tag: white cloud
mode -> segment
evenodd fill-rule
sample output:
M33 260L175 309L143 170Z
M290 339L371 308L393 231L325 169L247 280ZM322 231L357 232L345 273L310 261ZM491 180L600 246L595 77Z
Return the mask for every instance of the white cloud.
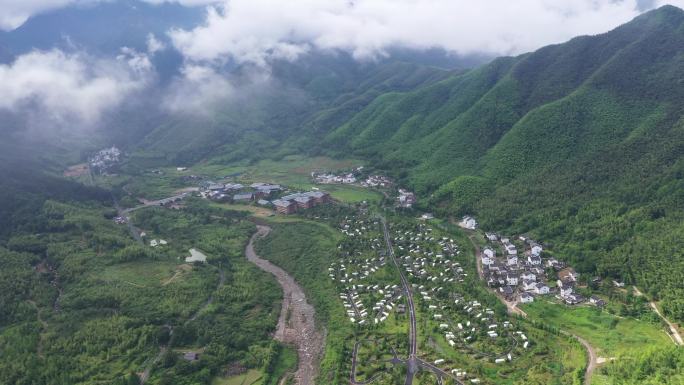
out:
M150 33L147 37L146 43L147 49L148 54L154 55L156 53L165 49L166 49L166 45L162 42L157 39L154 34Z
M37 14L71 5L78 5L89 4L108 1L118 1L116 0L0 0L0 30L12 30L22 25L28 18ZM151 4L176 3L186 6L203 6L211 4L216 4L219 0L140 0Z
M209 115L220 101L224 101L233 95L234 89L232 84L223 76L210 67L197 65L186 65L181 70L181 76L174 80L166 93L163 102L163 106L168 110L175 113L186 113L204 115Z
M222 0L141 0L150 3L154 4L171 3L177 3L181 5L189 7L197 6L201 6L218 3Z
M64 122L95 123L103 112L118 105L135 92L143 89L152 75L144 57L135 52L124 49L117 60L96 59L81 53L68 54L58 50L46 51L36 51L20 56L10 65L0 65L0 108L20 113L24 111L40 115L51 121Z
M37 13L59 8L76 2L78 0L2 0L0 3L0 29L10 30L18 27L24 23L29 17Z
M273 59L293 59L313 48L327 50L345 50L362 60L384 54L389 47L402 47L419 49L440 48L459 54L482 53L505 55L527 52L548 44L563 42L577 35L603 33L639 15L638 2L643 10L643 0L492 0L486 1L452 0L229 0L218 6L209 6L205 24L191 30L173 30L169 34L174 44L188 59L196 61L222 62L228 59L262 65ZM682 6L683 0L653 2L652 7L673 2Z

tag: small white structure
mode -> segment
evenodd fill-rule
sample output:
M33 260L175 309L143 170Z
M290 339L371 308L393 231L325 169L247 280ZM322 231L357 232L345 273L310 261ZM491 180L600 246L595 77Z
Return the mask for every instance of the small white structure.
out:
M206 262L207 256L201 252L196 249L193 248L189 250L189 251L191 255L190 256L185 258L186 263L187 262Z
M485 249L482 255L481 256L482 264L487 266L491 265L495 262L494 253L491 249Z
M518 263L518 259L516 255L508 255L507 258L507 265L510 266L515 265Z
M508 285L513 286L517 286L518 284L518 276L514 274L510 273L508 273L506 277L506 281Z
M473 217L469 216L464 216L461 222L458 223L459 226L463 228L471 230L475 230L477 228L478 224L476 220Z
M509 255L517 255L517 250L515 246L516 245L510 244L505 245L506 251Z
M523 303L530 303L534 301L534 297L528 293L522 293L520 296L520 302Z
M544 284L542 283L537 283L535 288L534 291L537 295L538 294L544 295L542 294L547 294L550 292L550 288Z
M532 255L536 256L540 256L543 250L542 246L541 246L538 244L533 244L531 248L531 251Z

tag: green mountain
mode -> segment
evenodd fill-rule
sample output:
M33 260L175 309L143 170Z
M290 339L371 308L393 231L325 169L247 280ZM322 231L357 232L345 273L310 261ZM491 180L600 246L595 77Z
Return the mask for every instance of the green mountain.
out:
M407 91L386 92L370 100L365 107L332 128L316 124L308 126L330 154L361 156L388 170L425 197L424 207L452 217L473 212L487 228L530 233L555 245L555 249L578 266L587 277L598 274L647 288L651 295L661 299L667 314L684 321L684 289L681 284L681 273L684 269L684 138L684 11L667 5L602 35L575 38L567 43L545 47L531 54L497 59L488 65ZM330 114L327 110L318 116L321 120Z
M211 157L219 157L222 162L232 162L269 156L276 156L299 151L304 126L313 126L330 130L352 117L373 100L387 92L404 92L442 80L454 71L394 60L377 63L360 64L347 55L334 56L312 54L295 63L283 62L275 63L272 69L271 80L268 84L240 86L242 80L241 69L235 71L236 94L225 106L207 115L195 115L173 114L167 117L142 140L135 155L138 159L137 164L147 165L160 164L189 164ZM293 142L287 145L282 145L289 139Z
M299 153L359 157L388 172L421 195L423 208L454 218L467 213L476 215L487 229L528 233L555 245L554 249L580 269L586 278L598 275L638 285L662 302L668 315L684 321L684 295L679 272L684 271L683 241L684 225L684 87L684 11L669 5L647 13L607 33L595 36L585 36L515 57L504 57L469 71L448 71L423 65L391 61L359 65L350 58L313 55L298 63L276 63L273 74L280 86L258 96L259 102L235 103L209 119L177 118L155 128L141 143L137 164L192 163L206 158L223 164Z

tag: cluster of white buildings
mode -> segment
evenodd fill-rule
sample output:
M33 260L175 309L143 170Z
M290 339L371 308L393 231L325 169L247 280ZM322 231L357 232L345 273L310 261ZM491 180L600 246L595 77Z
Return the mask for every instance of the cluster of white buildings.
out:
M366 187L377 187L384 188L392 186L393 184L392 180L388 177L380 175L371 175L366 178L362 183L361 181L361 186Z
M526 236L517 237L517 246L513 239L486 232L485 237L490 244L484 248L480 256L480 261L483 267L484 277L490 287L496 287L507 299L513 299L516 295L521 303L528 303L533 302L536 296L549 294L553 292L562 301L570 305L579 304L587 300L575 290L579 274L571 267L553 257L543 258L542 254L544 250L542 245ZM549 285L546 269L552 269L557 272L559 278L556 282L556 289L552 290ZM605 303L596 296L591 302L602 307ZM497 255L496 249L502 250L501 255ZM522 246L519 251L518 246Z
M110 168L120 162L120 158L122 154L120 150L117 147L113 146L110 148L102 149L95 154L90 158L88 162L91 169L96 172L103 173L107 172Z
M382 253L383 248L382 235L379 230L379 222L372 220L364 220L356 218L347 218L340 226L340 231L350 240L354 239L354 244L362 245L367 249L365 253L358 250L344 249L344 242L340 246L340 253L348 255L344 259L331 263L328 269L330 279L341 289L338 297L342 300L350 322L357 325L377 325L386 321L393 312L401 314L405 313L405 306L401 303L403 296L402 291L398 284L381 282L374 279L375 275L387 265L385 257Z
M493 309L484 307L475 299L468 299L458 288L466 283L465 279L468 275L457 260L460 253L458 246L451 238L435 236L433 230L426 225L421 225L413 230L395 229L392 235L397 256L409 279L412 283L414 298L422 304L443 335L448 345L456 349L467 346L472 350L475 342L480 341L478 346L482 346L483 338L493 343L483 345L492 347L490 351L480 352L491 357L495 363L502 363L513 359L512 350L504 352L497 351L495 340L505 338L510 340L510 345L525 349L530 345L523 332L515 332L513 325L510 321L497 320ZM466 376L465 371L458 369L452 369L452 374ZM439 358L434 365L440 365L446 362Z
M352 184L357 182L357 179L353 173L349 173L343 174L338 175L330 173L326 174L318 174L312 173L312 178L315 183L322 184Z
M416 197L414 193L410 191L400 188L399 190L398 188L397 207L410 208L417 202Z

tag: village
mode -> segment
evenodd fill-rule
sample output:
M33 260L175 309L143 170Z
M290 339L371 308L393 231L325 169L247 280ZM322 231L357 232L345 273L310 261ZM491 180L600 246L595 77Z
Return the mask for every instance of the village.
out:
M353 184L365 188L381 189L386 195L390 193L395 194L395 207L400 208L412 208L417 201L415 193L403 188L397 188L396 191L391 190L395 187L395 182L387 176L376 174L370 174L366 175L364 180L362 177L363 165L354 169L350 172L322 173L317 173L313 172L311 175L313 182L319 184Z
M316 184L355 184L362 187L371 188L389 188L395 184L389 177L383 175L371 174L365 172L363 166L359 166L349 171L319 172L315 171L311 173L311 179Z
M481 267L481 275L489 287L496 290L508 301L514 301L518 303L532 303L537 296L554 295L560 301L568 305L575 305L587 302L598 307L605 307L605 301L597 296L592 295L587 298L577 291L579 276L575 269L566 263L555 258L538 242L525 235L514 237L502 236L492 232L484 232L484 238L486 245L481 252L478 263ZM459 222L460 226L469 230L475 230L478 225L474 217L466 216Z
M106 148L99 151L92 156L88 160L88 164L91 170L96 173L102 174L106 174L111 171L114 166L118 165L121 160L122 153L115 145L110 148Z
M445 383L488 383L479 367L506 367L514 371L535 356L542 334L516 316L530 310L526 305L535 302L565 305L564 310L579 304L614 311L605 301L606 295L591 295L594 287L586 284L573 267L555 257L543 243L526 235L508 236L480 230L478 222L473 216L464 216L458 224L473 241L444 226L447 221L412 209L417 200L414 193L378 176L356 179L355 185L379 190L384 196L384 216L362 201L353 204L335 199L331 193L306 183L295 189L287 185L231 174L217 179L191 174L184 168L175 179L194 186L173 190L176 195L123 210L114 220L122 224L128 222L127 213L151 205L173 209L187 206L182 200L190 197L201 198L230 209L249 211L265 217L277 215L300 215L310 220L322 220L332 213L336 219L331 223L343 235L331 262L326 266L328 278L335 284L337 301L357 339L351 353L351 383L358 385L377 377L396 377L398 368L405 366L411 370L406 377L434 375ZM198 247L181 256L186 263L205 264L208 258ZM174 242L138 234L151 247L164 249ZM344 180L326 177L326 185L347 184ZM391 365L369 358L386 357ZM325 174L346 178L350 175ZM407 338L405 331L408 324L410 331ZM310 191L300 189L308 185Z
M528 348L530 343L526 335L504 314L497 314L493 308L485 306L465 288L469 285L468 274L462 266L460 247L450 238L443 235L427 224L404 224L395 228L393 232L393 240L398 250L397 254L413 288L420 308L450 347L474 355L486 357L497 365L512 360L524 350ZM458 376L467 374L458 367L450 370ZM435 365L444 363L437 358Z
M420 331L440 340L456 354L464 353L487 360L494 365L512 361L529 349L532 343L521 325L505 313L483 304L468 288L477 277L470 277L463 266L465 256L456 242L442 232L417 219L405 219L390 226L390 237L398 267L407 278L421 322ZM358 213L345 217L338 225L345 238L338 246L339 259L328 266L328 275L338 288L339 299L344 307L349 322L372 336L384 336L387 330L408 320L409 306L400 279L387 251L379 218ZM454 380L480 382L464 367L456 366L452 358L421 342L420 364L425 370L432 371L441 378L452 376Z
M545 244L526 235L507 236L492 232L483 232L474 216L466 216L457 224L467 231L462 232L444 226L448 221L411 208L416 202L415 194L390 182L370 176L359 184L369 182L365 187L380 189L384 197L384 212L379 212L365 202L351 203L334 199L331 193L305 183L298 190L271 180L228 175L217 179L194 175L179 169L177 179L195 186L174 190L174 196L154 201L142 201L142 205L121 210L115 221L125 224L131 211L152 205L173 209L187 206L183 200L192 196L232 210L244 209L264 217L276 215L300 215L309 220L322 220L331 215L336 219L331 223L342 235L330 263L324 265L329 279L334 284L337 302L355 339L351 355L351 384L359 385L374 378L392 378L403 365L410 370L406 377L424 378L434 374L444 383L489 383L479 367L515 370L525 365L537 352L542 334L518 317L515 310L530 311L530 307L522 305L540 301L537 305L562 303L564 311L578 305L612 309L587 286L573 267L553 256ZM204 264L208 259L201 250L188 245L189 253L181 255L185 263ZM164 249L178 242L139 234L150 247ZM370 357L385 357L391 365ZM345 183L332 180L329 184ZM394 383L383 380L379 384Z
M248 186L238 183L226 183L202 182L200 189L200 195L204 198L220 202L225 202L249 204L254 203L261 206L273 208L276 213L286 215L309 209L322 204L330 203L332 199L329 193L321 190L314 190L306 192L295 192L288 190L281 185L257 182L253 183Z

